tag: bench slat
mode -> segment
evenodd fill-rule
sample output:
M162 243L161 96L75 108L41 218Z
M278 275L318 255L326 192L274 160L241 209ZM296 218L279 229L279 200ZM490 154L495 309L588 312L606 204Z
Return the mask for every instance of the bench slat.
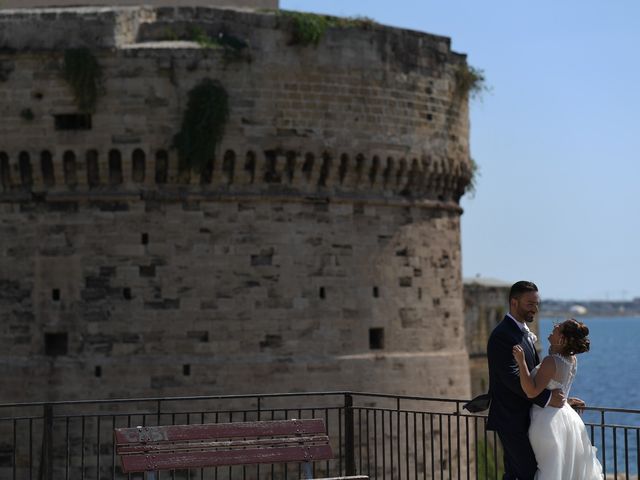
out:
M290 446L296 446L301 444L310 445L323 445L329 443L329 437L324 435L310 436L282 437L275 438L242 440L220 441L191 441L178 443L172 442L162 442L147 444L131 444L118 446L116 454L123 455L150 453L173 452L196 450L214 451L223 449L228 450L236 450L254 447L267 448L276 448Z
M125 455L121 457L124 473L139 472L157 470L180 469L237 465L290 462L301 462L321 460L327 460L332 458L332 452L329 445L304 447L300 446L274 449L263 448L210 452L165 453L142 455Z
M115 429L115 438L118 445L124 444L146 442L144 443L175 441L202 440L214 438L258 437L300 434L325 434L325 429L323 419L308 419L302 420L266 421L217 424L189 425L175 425L171 426L122 428Z

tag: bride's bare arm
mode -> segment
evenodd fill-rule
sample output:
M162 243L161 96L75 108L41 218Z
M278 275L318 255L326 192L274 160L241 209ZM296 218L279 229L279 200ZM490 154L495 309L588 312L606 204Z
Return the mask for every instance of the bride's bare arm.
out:
M524 352L518 344L513 347L513 354L515 359L518 364L521 386L526 395L530 398L533 398L540 394L546 387L549 381L555 373L555 361L550 357L546 357L542 362L535 378L532 378L525 361Z

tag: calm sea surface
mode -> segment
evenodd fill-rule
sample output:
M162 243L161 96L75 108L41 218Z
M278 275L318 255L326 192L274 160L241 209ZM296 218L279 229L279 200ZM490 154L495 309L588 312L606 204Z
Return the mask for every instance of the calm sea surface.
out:
M583 322L589 327L591 344L590 352L578 355L578 372L571 391L570 396L582 398L590 406L622 408L640 410L640 317L579 317L578 320ZM637 474L639 469L638 460L638 430L630 430L626 432L629 454L628 463L623 456L625 433L623 428L616 432L618 459L618 472L624 472L627 462L630 473ZM564 320L564 318L547 318L540 318L539 335L543 356L547 352L549 345L547 338L553 328L553 320ZM640 414L607 414L606 422L640 427ZM612 473L614 466L613 461L613 429L607 429L607 447L606 470ZM582 416L586 423L599 423L599 414L587 412ZM601 451L600 431L596 429L595 436L595 446Z

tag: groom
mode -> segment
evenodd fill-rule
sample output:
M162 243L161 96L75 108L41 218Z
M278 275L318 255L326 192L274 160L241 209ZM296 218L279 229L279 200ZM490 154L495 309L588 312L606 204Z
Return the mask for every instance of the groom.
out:
M536 459L528 438L528 431L530 420L530 409L533 402L541 407L562 407L565 401L564 395L561 390L544 390L537 398L529 399L521 388L517 364L512 353L513 346L517 344L524 350L526 363L530 371L540 363L535 347L533 334L529 332L527 324L533 322L538 311L540 300L537 285L528 281L519 281L512 285L509 295L509 312L491 333L487 348L489 371L489 391L491 402L488 416L487 429L496 431L503 445L505 473L502 480L533 480L537 469Z

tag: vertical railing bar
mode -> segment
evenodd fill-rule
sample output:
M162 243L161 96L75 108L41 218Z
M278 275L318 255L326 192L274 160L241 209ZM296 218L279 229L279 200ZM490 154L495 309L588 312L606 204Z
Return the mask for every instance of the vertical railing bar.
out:
M448 458L449 476L449 480L452 480L453 469L452 454L452 450L451 427L451 415L447 413L447 430Z
M391 410L389 413L389 432L390 442L389 446L390 464L390 470L391 480L393 480L395 471L394 468L394 453L393 430L393 413Z
M297 467L298 469L298 478L302 478L303 477L302 472L302 464L300 463L299 462ZM298 409L298 410L297 418L302 420L303 416L301 409Z
M342 428L343 423L342 414L342 408L338 408L338 427L339 449L339 469L340 475L345 475L343 467L343 440L344 442Z
M628 438L628 431L627 427L624 427L624 440L625 472L625 480L629 480L629 471Z
M330 429L329 422L329 409L325 407L325 424L327 429L327 433L329 436L329 427ZM328 459L325 463L326 475L327 477L330 476L330 463Z
M16 454L17 448L17 420L14 418L12 422L13 431L12 433L13 439L12 460L13 476L13 480L16 480L17 470L16 460L17 456Z
M456 401L456 431L457 461L457 474L458 480L460 480L461 472L461 457L460 448L461 444L460 435L461 435L460 430L460 402Z
M358 462L359 468L358 473L362 474L363 470L363 455L362 428L362 409L358 407Z
M476 478L478 478L478 468L479 470L478 463L478 417L474 417L473 422L473 442L474 440L473 454L475 461L476 466L475 470Z
M488 465L488 441L486 425L486 419L483 423L484 441L484 458L485 474L485 478L488 479L489 478Z
M100 443L101 428L100 415L96 416L97 424L97 438L96 461L96 471L97 475L95 479L100 480L100 449L101 441Z
M422 433L421 437L422 441L422 448L423 470L423 478L426 480L427 467L426 462L427 458L426 457L426 434L425 413L421 411L421 417Z
M405 451L406 475L406 479L409 480L410 478L410 468L409 463L410 465L409 452L409 425L408 418L409 412L405 410L404 414L405 422L404 420L405 438Z
M438 414L439 422L440 442L440 476L441 480L444 480L444 476L443 461L444 456L443 433L443 425L442 414Z
M400 398L396 396L396 435L397 441L396 448L398 471L398 480L402 480L402 471L401 464L402 460L401 453L401 430L400 426L401 422L401 417Z
M431 443L430 441L431 447L431 468L432 472L431 479L435 479L435 455L434 436L433 427L434 429L433 418L433 414L431 413L429 414L430 422L430 437Z
M33 477L33 419L29 417L29 474L31 480Z
M374 439L374 475L376 480L378 479L378 442L377 419L377 415L378 411L373 409L373 419L374 425L373 423Z
M617 480L618 469L617 454L617 429L614 425L612 428L613 440L613 453L614 471L614 475L616 479Z
M115 439L116 438L112 437L112 480L115 479L116 463L116 448ZM111 431L115 430L116 424L116 416L114 415L112 416L111 427Z
M386 450L385 427L385 411L381 409L381 413L382 447L382 453L383 475L383 479L386 479Z
M417 426L417 413L413 411L413 427L414 433L413 438L414 436L414 479L417 480L418 476L418 450L417 439L418 435Z
M369 426L370 418L370 410L368 407L365 411L366 427L366 453L367 475L370 477L371 466L370 461L371 463L370 452L370 424Z
M65 480L69 480L70 464L70 456L69 439L70 441L69 434L69 428L70 418L67 416L65 420L65 441L66 445L65 447L66 451L65 458Z
M84 473L85 459L84 450L86 427L86 419L85 415L82 415L81 432L81 476L82 480L85 478Z
M470 480L470 435L469 431L470 425L470 420L468 416L465 416L465 423L466 445L466 462L467 480Z
M606 452L605 429L605 414L604 410L601 410L601 431L602 453L602 463L603 471L606 475Z

